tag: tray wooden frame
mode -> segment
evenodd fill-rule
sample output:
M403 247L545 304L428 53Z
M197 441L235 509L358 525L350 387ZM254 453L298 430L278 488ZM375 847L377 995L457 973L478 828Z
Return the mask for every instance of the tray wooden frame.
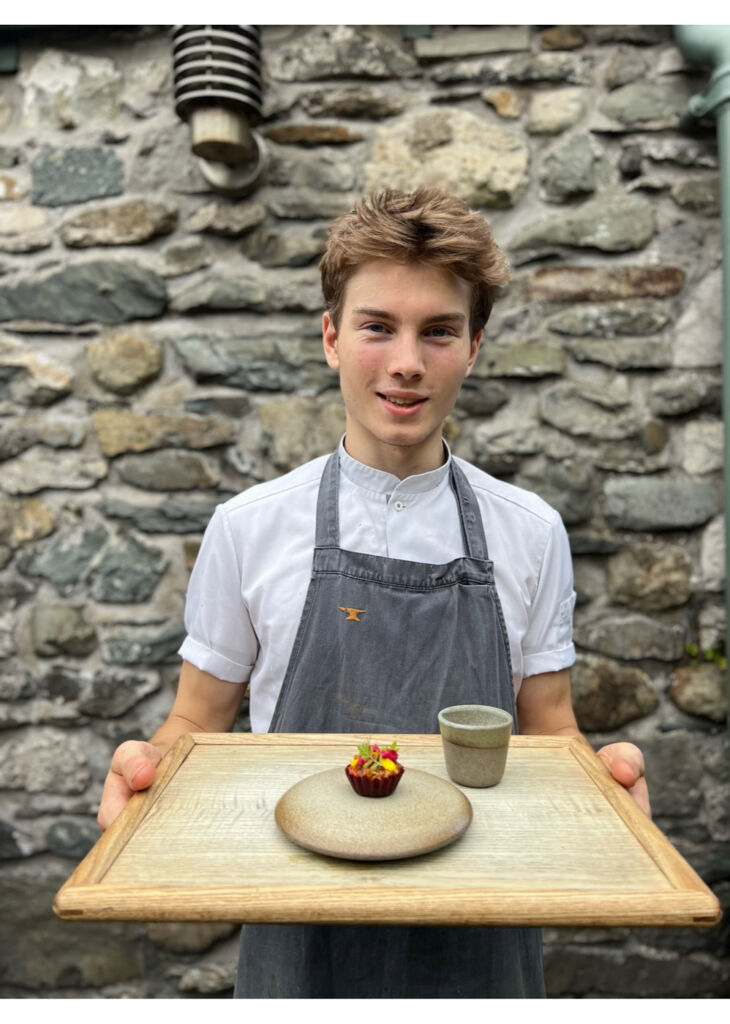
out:
M641 812L584 740L580 738L513 736L505 779L493 790L463 789L473 804L476 822L482 806L494 808L497 794L507 800L509 771L527 773L534 758L540 761L528 783L546 787L545 838L556 828L569 827L565 807L552 806L560 797L560 787L550 789L544 773L554 759L567 779L575 777L582 799L593 801L594 811L625 837L636 863L644 864L651 883L638 890L622 889L621 864L615 865L616 885L607 888L601 878L572 888L570 877L539 885L540 856L526 850L526 870L516 855L514 884L489 885L489 861L475 853L469 876L463 875L465 853L458 850L470 833L445 849L406 861L383 863L335 860L299 849L277 830L269 866L264 872L253 863L245 884L170 884L110 881L121 860L135 865L139 833L163 822L169 784L194 761L201 779L206 758L215 756L223 767L235 748L260 765L270 765L272 776L286 756L300 766L299 776L281 782L279 796L299 777L344 762L362 736L339 734L189 734L181 737L160 763L152 787L134 797L57 893L53 911L63 919L99 920L283 922L551 926L712 926L721 919L719 901L659 829ZM410 764L445 776L439 736L410 734L398 737ZM317 884L300 884L307 857ZM300 865L297 885L286 881L287 865ZM216 837L203 835L200 855L202 863ZM466 886L448 875L459 864ZM263 813L272 820L276 788ZM430 860L428 882L424 884L423 861ZM257 786L267 772L254 775ZM389 744L392 737L373 737ZM566 831L566 850L572 847Z

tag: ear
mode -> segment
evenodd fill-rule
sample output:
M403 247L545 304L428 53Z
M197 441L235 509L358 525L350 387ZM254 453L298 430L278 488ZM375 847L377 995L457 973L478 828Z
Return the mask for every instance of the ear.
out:
M465 377L469 376L477 357L479 350L483 334L480 330L471 341L470 346L470 354Z
M337 350L337 333L331 317L326 311L323 315L322 328L323 326L323 344L326 361L330 368L335 369L339 369L339 356Z

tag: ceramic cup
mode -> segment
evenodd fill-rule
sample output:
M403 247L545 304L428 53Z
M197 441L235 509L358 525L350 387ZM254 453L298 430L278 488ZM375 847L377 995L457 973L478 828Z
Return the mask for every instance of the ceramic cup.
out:
M511 714L499 708L480 705L461 705L442 709L438 715L446 769L453 782L465 786L482 788L497 785L504 774L513 721Z

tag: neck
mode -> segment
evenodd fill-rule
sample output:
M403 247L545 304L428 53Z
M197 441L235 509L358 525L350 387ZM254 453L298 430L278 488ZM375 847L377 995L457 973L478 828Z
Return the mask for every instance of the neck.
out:
M447 455L440 434L429 440L428 446L401 446L392 444L378 443L367 445L359 443L357 436L348 432L345 437L344 444L345 449L352 458L372 468L394 475L400 480L436 469L446 461Z

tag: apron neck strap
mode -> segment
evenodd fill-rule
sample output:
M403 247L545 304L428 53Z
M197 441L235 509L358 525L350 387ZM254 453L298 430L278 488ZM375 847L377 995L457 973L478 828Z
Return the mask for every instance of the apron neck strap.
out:
M471 557L488 560L488 551L485 533L475 494L464 473L452 456L450 464L450 479L457 501L466 554Z
M333 452L328 459L323 472L318 493L316 524L315 546L319 548L324 547L339 547L339 509L338 505L339 485L339 449Z
M450 482L456 497L466 556L487 560L488 552L485 534L475 495L464 473L452 457L450 465ZM318 494L315 543L316 547L339 547L339 450L335 450L328 459L322 475Z

